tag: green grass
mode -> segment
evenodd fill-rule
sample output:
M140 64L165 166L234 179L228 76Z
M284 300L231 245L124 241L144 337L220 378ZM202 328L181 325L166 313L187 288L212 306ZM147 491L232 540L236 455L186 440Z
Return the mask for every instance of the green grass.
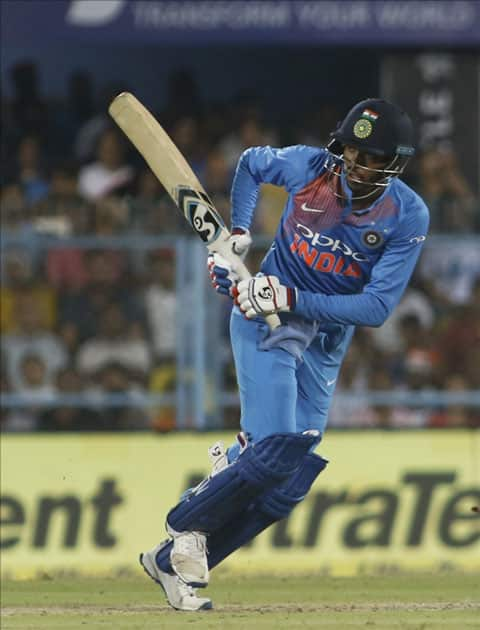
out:
M167 607L160 589L145 576L102 579L72 578L50 578L28 581L5 581L2 585L2 629L95 630L115 629L144 630L169 628L197 630L215 628L266 630L284 628L308 628L333 629L367 628L371 630L390 628L413 630L458 630L480 628L480 575L413 575L342 578L319 577L258 577L254 579L216 571L206 592L214 601L216 610L202 613L179 613Z

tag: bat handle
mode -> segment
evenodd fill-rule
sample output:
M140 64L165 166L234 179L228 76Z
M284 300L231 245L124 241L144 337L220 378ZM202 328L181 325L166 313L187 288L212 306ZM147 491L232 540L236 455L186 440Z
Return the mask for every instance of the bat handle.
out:
M269 327L272 331L277 328L281 325L281 321L278 315L276 314L266 315L265 319Z
M223 256L235 266L235 269L242 280L248 280L253 277L239 256L232 252L231 245L229 242L230 233L224 228L223 233L223 238L220 238L214 242L211 246L207 246L207 249L212 252L217 252ZM277 314L265 315L265 320L272 331L281 325L281 321Z
M264 316L269 327L272 331L277 328L281 325L281 320L277 314L272 314ZM242 261L236 263L237 271L242 280L248 280L252 278L252 276Z

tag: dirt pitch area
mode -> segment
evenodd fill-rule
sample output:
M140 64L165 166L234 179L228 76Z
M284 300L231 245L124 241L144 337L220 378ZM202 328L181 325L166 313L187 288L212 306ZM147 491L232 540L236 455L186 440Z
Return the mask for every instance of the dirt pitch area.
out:
M434 575L331 578L318 576L241 578L227 573L213 574L211 586L205 592L214 600L215 610L201 613L178 613L166 606L161 590L151 581L142 577L99 579L45 577L34 581L5 581L2 585L2 630L18 629L41 630L104 630L108 628L124 630L228 628L232 629L277 630L281 628L300 628L341 629L368 628L374 630L389 628L413 630L459 630L480 629L480 576L450 575Z

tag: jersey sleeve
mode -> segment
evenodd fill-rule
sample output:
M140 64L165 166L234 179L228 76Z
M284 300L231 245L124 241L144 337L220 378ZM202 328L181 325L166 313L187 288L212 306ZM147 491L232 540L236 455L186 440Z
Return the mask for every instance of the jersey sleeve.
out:
M429 221L428 210L423 202L418 202L417 206L398 227L395 234L389 241L383 254L372 270L371 276L362 293L350 295L334 295L316 294L304 291L298 291L295 313L312 320L317 319L329 322L351 325L371 326L375 327L383 324L397 305L408 283L422 249L428 229Z
M249 229L257 202L260 185L266 183L282 186L289 192L299 188L315 176L315 166L325 154L326 150L302 145L297 145L283 148L273 148L269 146L249 148L241 156L238 163L233 181L231 194L232 216L232 228L238 228Z

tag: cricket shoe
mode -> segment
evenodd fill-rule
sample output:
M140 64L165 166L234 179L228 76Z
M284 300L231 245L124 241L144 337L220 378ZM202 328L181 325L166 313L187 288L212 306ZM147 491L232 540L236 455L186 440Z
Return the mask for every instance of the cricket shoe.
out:
M176 575L172 575L161 570L157 565L155 559L157 554L168 541L160 544L150 551L140 554L139 560L146 574L158 584L160 585L164 592L168 602L174 609L184 611L198 611L209 610L213 608L211 600L204 597L198 597L193 587L186 584Z
M168 532L173 538L173 545L170 555L170 562L173 570L182 581L192 586L200 587L204 587L208 584L209 578L209 573L207 557L207 552L206 535L200 532L194 531L177 532L171 528L167 526Z

